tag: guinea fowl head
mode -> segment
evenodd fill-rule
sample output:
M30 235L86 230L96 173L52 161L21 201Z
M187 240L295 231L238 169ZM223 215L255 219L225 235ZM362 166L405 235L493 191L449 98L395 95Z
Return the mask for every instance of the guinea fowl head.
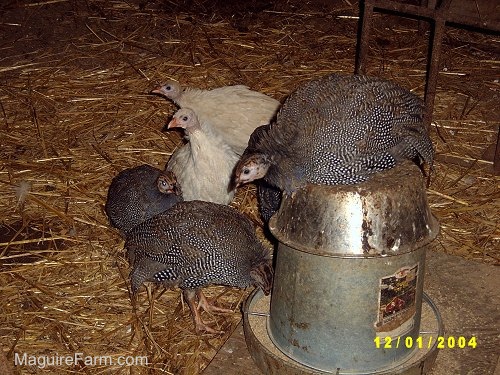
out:
M188 108L180 108L174 115L172 119L168 125L168 129L176 128L180 128L184 129L188 133L192 133L197 130L201 129L199 121L195 113L192 109Z
M151 93L160 95L165 97L176 102L178 101L182 94L182 88L180 84L178 82L174 81L169 81L164 84L152 90Z
M177 181L175 174L171 171L164 171L157 177L157 187L159 192L165 194L170 194L181 195L181 189Z
M271 164L270 159L266 155L259 153L244 155L240 160L236 166L234 176L233 187L235 188L239 186L253 181L262 178L266 175Z

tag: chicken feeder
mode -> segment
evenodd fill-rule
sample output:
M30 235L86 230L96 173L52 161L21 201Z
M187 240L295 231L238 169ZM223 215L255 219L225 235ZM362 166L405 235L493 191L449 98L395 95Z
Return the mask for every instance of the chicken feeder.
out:
M276 257L275 277L269 311L266 315L266 334L273 345L290 361L315 373L354 374L370 374L415 373L400 371L424 353L421 325L425 255L426 250L439 231L438 222L430 212L421 171L410 162L404 162L396 167L375 175L367 182L346 186L309 185L284 198L279 210L270 220L270 231L279 241ZM256 337L246 321L247 337ZM248 320L249 307L256 301L248 301L244 317ZM426 352L433 351L435 347L426 343ZM441 320L436 318L439 322L437 331L442 331ZM423 369L422 360L414 365ZM433 308L434 316L439 316L437 309ZM436 358L428 353L424 357Z

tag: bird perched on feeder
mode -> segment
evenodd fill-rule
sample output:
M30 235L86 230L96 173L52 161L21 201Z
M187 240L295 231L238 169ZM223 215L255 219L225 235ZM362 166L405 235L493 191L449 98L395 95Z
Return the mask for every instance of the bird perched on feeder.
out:
M217 332L202 321L199 309L211 312L231 311L212 306L205 297L201 289L210 285L222 285L243 288L253 285L260 287L267 296L271 291L273 274L269 252L258 239L250 219L232 207L203 201L185 201L135 227L128 233L125 245L132 265L131 277L131 289L134 294L145 281L161 283L169 287L178 286L183 290L183 294L191 310L197 331ZM198 307L195 301L198 296Z
M373 173L393 167L399 160L408 159L432 163L434 152L432 143L422 120L424 107L422 101L417 96L389 81L366 76L333 74L304 84L287 98L277 116L276 123L261 135L253 150L240 159L235 169L234 186L262 178L269 184L289 194L308 183L329 185L358 183L367 180Z
M197 115L202 126L211 125L214 132L223 139L237 153L241 155L245 149L249 138L254 129L261 125L268 124L274 116L280 104L278 101L262 93L251 90L246 86L240 85L228 86L206 90L191 88L182 88L178 82L170 81L150 92L166 97L171 100L181 108L187 107L193 109Z
M169 171L163 171L148 165L141 165L133 168L127 168L114 177L108 189L107 198L105 205L105 210L112 226L120 230L123 236L133 227L151 217L168 209L183 199L181 191L173 172Z
M183 190L183 196L185 200L201 200L224 204L230 203L234 195L234 191L229 191L229 186L233 170L240 157L225 142L219 135L214 133L210 124L201 124L195 112L189 108L181 108L176 112L168 125L168 129L181 128L189 135L189 142L184 145L173 154L167 163L166 170L172 171L176 175L177 179Z

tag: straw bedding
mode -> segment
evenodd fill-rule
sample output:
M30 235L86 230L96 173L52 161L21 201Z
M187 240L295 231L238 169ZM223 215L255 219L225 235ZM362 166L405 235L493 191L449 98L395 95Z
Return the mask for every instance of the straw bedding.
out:
M234 309L234 314L213 316L214 325L227 332L222 335L195 336L188 308L181 303L180 291L148 286L134 300L129 296L128 267L121 238L109 225L103 210L108 185L119 170L145 163L162 168L173 151L183 143L178 133L161 131L175 107L147 92L167 79L177 79L185 84L205 88L241 83L281 100L302 82L333 72L353 73L356 42L358 3L349 1L315 2L254 0L229 6L223 2L198 0L184 3L158 0L144 1L55 0L6 2L0 5L0 30L5 37L0 46L0 183L3 191L0 197L0 288L2 297L0 304L0 367L2 373L134 373L195 374L203 370L241 318L240 306L249 291L220 287L208 288L207 295L216 297L220 305ZM442 228L435 250L499 265L499 179L490 173L492 162L481 159L484 151L495 142L499 124L498 99L499 88L499 37L448 28L436 102L432 135L439 155L430 178L429 200ZM425 79L426 34L418 34L418 22L377 14L369 62L369 74L390 78L422 95ZM86 356L148 356L148 365L122 366L105 364L52 367L23 366L4 370L2 366L11 366L15 353L37 356L72 355L77 351ZM239 191L233 205L249 215L259 226L254 186Z

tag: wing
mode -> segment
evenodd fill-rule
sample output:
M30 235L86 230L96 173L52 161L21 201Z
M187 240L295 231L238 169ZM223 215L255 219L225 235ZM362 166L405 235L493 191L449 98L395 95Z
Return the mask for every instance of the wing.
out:
M197 97L190 98L190 105L196 113L201 123L207 123L232 147L240 154L243 152L247 144L248 140L254 129L261 125L268 124L274 116L280 103L276 100L264 94L250 90L246 87L241 85L222 87L201 93L197 93Z

